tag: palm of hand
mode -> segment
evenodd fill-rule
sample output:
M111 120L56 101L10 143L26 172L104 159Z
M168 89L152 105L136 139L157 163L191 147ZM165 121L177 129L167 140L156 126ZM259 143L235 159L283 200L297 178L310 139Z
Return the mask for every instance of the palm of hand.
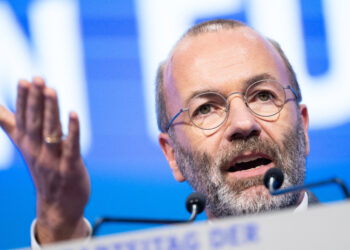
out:
M59 117L58 103L55 91L45 86L44 81L40 78L35 78L32 84L23 80L19 83L15 115L1 106L0 111L0 124L21 152L28 166L36 188L37 198L37 232L41 242L48 242L78 237L82 236L82 222L84 210L90 195L90 184L89 177L80 153L79 136L79 122L76 113L70 113L68 137L53 143L44 142L46 137L61 138L62 132Z

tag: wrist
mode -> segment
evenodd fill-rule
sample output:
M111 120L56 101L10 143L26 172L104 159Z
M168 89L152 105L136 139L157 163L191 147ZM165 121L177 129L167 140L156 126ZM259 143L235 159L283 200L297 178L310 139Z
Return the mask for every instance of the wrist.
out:
M41 244L45 244L74 239L81 238L89 236L90 229L85 222L83 215L84 209L79 209L79 211L73 211L75 210L67 207L63 208L54 204L49 204L38 199L37 206L37 216L35 232L36 237L37 241Z
M64 222L62 221L58 223L47 223L46 221L42 221L38 218L34 229L36 241L40 244L47 244L62 241L70 240L88 237L91 235L91 228L86 220L82 216L82 218L75 222Z

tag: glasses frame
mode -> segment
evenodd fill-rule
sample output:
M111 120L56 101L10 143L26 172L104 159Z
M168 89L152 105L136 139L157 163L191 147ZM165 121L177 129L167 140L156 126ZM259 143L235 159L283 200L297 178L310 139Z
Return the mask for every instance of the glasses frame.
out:
M255 82L249 85L245 92L239 92L239 91L228 94L227 97L223 96L221 93L213 91L209 91L197 94L197 95L192 98L191 99L191 100L196 97L200 95L213 93L218 95L222 97L226 104L226 113L225 117L221 123L220 123L216 126L212 128L204 128L200 127L193 122L190 116L188 107L182 108L176 113L170 121L167 127L167 132L176 118L182 113L187 111L188 117L192 124L199 128L203 130L210 130L215 129L222 125L227 119L229 114L230 104L228 100L229 97L236 94L240 94L243 95L244 102L248 109L255 115L261 117L270 117L275 115L282 111L282 110L284 106L287 101L286 95L286 91L284 90L288 89L292 91L292 92L295 96L296 100L298 99L298 95L294 89L289 85L285 87L282 86L278 81L271 79L264 79ZM261 115L253 111L248 104L247 100L246 99L246 95L249 89L253 86L259 83L266 81L272 81L277 83L283 88L284 92L284 102L280 110L270 115Z

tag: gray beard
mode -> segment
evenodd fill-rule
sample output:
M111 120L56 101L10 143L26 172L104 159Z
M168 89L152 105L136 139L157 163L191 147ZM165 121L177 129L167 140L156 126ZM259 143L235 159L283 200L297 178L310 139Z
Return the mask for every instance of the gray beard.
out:
M277 167L281 169L285 176L285 178L282 188L294 185L298 185L304 183L305 175L305 154L306 150L305 135L299 118L297 127L291 131L287 131L284 136L282 149L274 142L254 136L244 139L234 139L229 148L221 149L215 159L210 157L208 153L195 151L191 152L182 148L175 140L175 155L177 164L182 174L196 192L200 192L206 196L207 200L206 208L216 217L235 216L246 214L258 213L292 206L296 205L299 199L300 193L291 193L283 195L271 196L267 189L261 187L263 180L263 176L246 179L225 180L227 173L224 169L232 159L244 152L263 153L270 156ZM260 185L260 189L256 187Z

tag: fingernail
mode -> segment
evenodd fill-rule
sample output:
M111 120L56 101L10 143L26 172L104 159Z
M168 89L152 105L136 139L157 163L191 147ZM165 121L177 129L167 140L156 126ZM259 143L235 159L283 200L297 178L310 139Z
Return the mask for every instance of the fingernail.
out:
M33 77L32 83L36 86L39 87L43 87L45 84L43 78L36 76L37 77Z

